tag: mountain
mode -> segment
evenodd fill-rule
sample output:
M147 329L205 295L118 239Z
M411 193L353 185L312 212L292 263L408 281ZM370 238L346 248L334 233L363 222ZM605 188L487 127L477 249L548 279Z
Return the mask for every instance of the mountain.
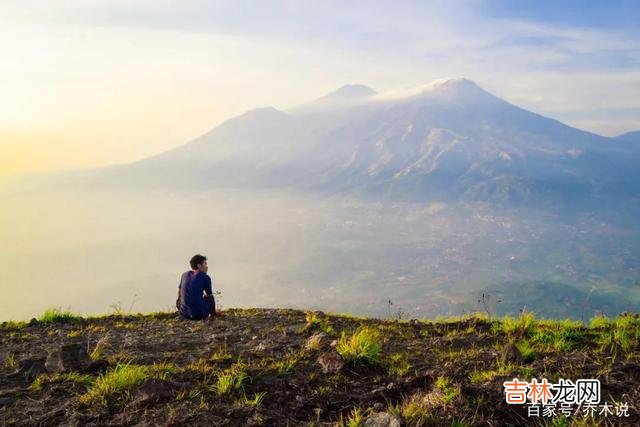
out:
M628 142L635 143L640 143L640 131L631 131L617 136L615 139Z
M481 295L491 295L496 314L517 314L523 306L545 316L580 318L602 312L611 315L640 308L639 143L587 133L513 105L489 93L471 80L455 77L392 93L379 93L363 85L346 85L327 95L284 111L269 107L254 109L227 121L185 145L133 163L53 176L43 176L2 194L5 207L0 213L0 226L8 243L0 254L0 269L12 287L0 311L24 316L24 292L34 283L47 283L46 290L29 296L31 304L67 304L69 294L79 306L93 309L144 294L139 303L148 309L163 307L173 298L175 274L196 250L215 260L215 284L230 304L257 306L287 305L377 315L387 312L387 301L416 317L458 314L478 309ZM92 289L76 292L91 277ZM29 259L39 259L37 272L29 267ZM38 191L45 183L51 191Z
M250 186L271 187L291 186L306 190L421 201L433 199L479 201L503 204L519 204L554 207L581 204L601 205L604 200L630 200L640 196L640 173L636 166L640 158L639 147L580 130L515 106L489 93L470 80L463 78L439 80L403 93L379 94L363 85L347 85L315 101L284 111L271 108L256 109L229 120L188 144L141 161L108 169L101 175L111 182L135 182L141 185L198 188Z

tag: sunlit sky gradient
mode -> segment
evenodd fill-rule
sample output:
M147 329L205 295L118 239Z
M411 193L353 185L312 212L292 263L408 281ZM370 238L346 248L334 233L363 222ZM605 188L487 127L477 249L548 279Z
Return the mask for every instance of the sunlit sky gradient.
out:
M379 91L422 84L443 76L466 76L512 103L587 130L609 136L640 128L640 3L636 1L602 2L564 1L444 1L440 2L370 1L87 1L19 1L0 2L0 174L93 166L132 161L189 141L222 121L254 107L269 106L284 109L323 95L346 83L363 83Z

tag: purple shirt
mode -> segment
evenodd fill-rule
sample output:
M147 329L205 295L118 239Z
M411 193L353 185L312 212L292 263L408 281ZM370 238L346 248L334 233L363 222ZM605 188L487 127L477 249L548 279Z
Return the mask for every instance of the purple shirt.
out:
M179 306L179 311L182 316L193 319L203 318L209 315L209 308L202 294L212 295L212 282L210 276L199 271L187 271L182 274L179 286L180 293Z

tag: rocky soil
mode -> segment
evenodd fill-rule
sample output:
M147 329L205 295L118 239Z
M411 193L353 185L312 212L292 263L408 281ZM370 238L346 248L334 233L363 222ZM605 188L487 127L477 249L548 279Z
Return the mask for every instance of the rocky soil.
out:
M156 425L233 426L363 425L368 426L440 425L640 425L640 352L635 339L603 346L601 332L593 328L574 327L561 346L542 344L540 331L554 328L545 324L521 330L501 326L501 322L472 317L439 322L368 319L286 309L228 309L220 317L207 321L185 321L170 313L129 316L117 315L49 323L34 321L27 324L5 323L0 328L0 425ZM502 383L515 377L522 379L596 378L601 381L602 401L628 403L628 416L612 415L540 417L529 417L525 405L506 405ZM351 359L337 350L342 333L347 338L364 327L377 334L382 352L371 360Z

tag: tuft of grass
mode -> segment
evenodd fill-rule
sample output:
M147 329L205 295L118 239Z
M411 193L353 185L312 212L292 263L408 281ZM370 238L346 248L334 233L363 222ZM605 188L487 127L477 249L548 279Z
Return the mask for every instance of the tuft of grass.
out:
M592 318L591 317L590 323L589 325L591 329L607 329L611 326L613 322L608 317L604 316L596 316Z
M292 353L283 358L277 360L273 363L273 367L276 371L277 375L282 376L289 374L293 369L298 362L298 357Z
M443 399L444 403L450 403L460 395L460 388L453 385L450 379L443 376L439 376L435 383L435 387L443 393Z
M333 388L329 385L322 385L318 387L317 391L318 395L322 396L331 393L332 389Z
M83 331L80 329L76 330L73 330L68 332L67 335L68 338L75 338L80 337L83 335Z
M631 315L625 315L619 316L615 319L613 331L614 339L620 344L622 351L626 354L630 353L639 346L640 338L640 318L637 318Z
M213 374L216 370L215 366L210 359L204 358L200 358L195 361L187 365L186 368L188 370L193 371L205 377Z
M368 411L363 409L359 407L353 407L345 419L341 414L336 425L338 427L359 427L363 426L365 416L367 415Z
M479 384L488 382L499 376L508 376L513 375L514 372L521 372L523 376L528 378L532 376L533 370L531 367L520 367L512 363L505 363L497 359L495 369L479 371L474 371L469 374L469 379L472 384Z
M530 342L543 351L549 351L566 352L578 349L588 335L588 330L580 322L568 319L563 320L539 320L535 331L531 336Z
M390 355L387 361L387 371L390 376L403 377L410 371L412 366L407 357L407 356L401 353L396 353L391 355Z
M640 345L640 318L637 318L632 315L621 315L614 319L600 318L594 318L591 322L591 327L595 329L600 335L595 339L600 345L601 349L614 353L630 354L637 350Z
M494 332L502 332L508 335L518 337L530 337L535 332L536 326L535 314L524 310L518 317L514 318L510 316L506 316L498 320L494 323L492 328Z
M305 314L306 325L306 329L311 329L315 327L320 325L320 318L317 312L311 311L307 311Z
M94 383L95 379L90 375L77 372L69 372L67 373L58 373L50 375L46 374L38 375L28 388L33 391L41 391L43 386L46 384L70 382L84 389L88 388Z
M355 364L360 364L379 365L381 362L381 339L379 331L373 328L367 327L360 327L354 334L349 337L343 332L340 339L337 344L336 349L341 356L348 362Z
M149 370L147 366L141 365L119 364L96 379L90 389L79 398L79 403L83 406L106 405L110 399L129 397L131 392L144 380L149 377Z
M96 343L94 348L89 355L92 360L97 360L102 358L107 347L110 336L109 333L107 333L99 339Z
M521 340L514 344L518 349L522 355L525 362L530 362L534 360L536 356L536 352L529 340Z
M159 362L152 365L148 366L147 372L150 377L159 379L166 380L175 374L181 371L179 367L174 364L166 362Z
M407 425L415 426L430 425L435 423L435 420L432 409L432 403L422 395L418 394L408 399L404 399L401 403L395 404L390 404L388 407L388 411L392 414L404 420Z
M233 356L228 350L225 342L225 346L219 349L214 353L210 356L209 360L216 362L231 360Z
M335 331L329 320L326 316L322 317L317 312L313 311L306 311L305 314L305 319L306 323L302 329L303 332L318 330L316 331L323 331L328 334L332 334L336 332Z
M488 382L492 380L499 375L498 371L492 370L480 371L476 370L469 374L469 379L472 384L482 384Z
M117 328L131 330L136 328L136 325L132 323L128 322L118 321L114 323L114 326Z
M229 395L238 390L242 390L244 382L248 379L247 373L246 375L244 364L238 362L230 367L229 369L219 372L212 388L219 396Z
M253 395L253 397L249 398L243 393L241 397L238 401L239 404L243 406L257 407L261 405L267 393L263 391L262 392L258 392Z
M38 318L39 322L46 324L67 322L80 320L81 316L75 314L67 310L63 310L62 308L57 308L53 307L45 310L42 315Z
M6 357L4 364L5 368L12 370L17 368L17 360L14 354L12 353Z
M310 337L305 346L305 350L309 352L314 352L320 350L321 346L321 341L322 341L321 337L317 335L312 335L314 336Z
M15 331L23 329L27 327L29 323L22 321L9 321L5 322L2 322L0 329L3 329L9 331Z

